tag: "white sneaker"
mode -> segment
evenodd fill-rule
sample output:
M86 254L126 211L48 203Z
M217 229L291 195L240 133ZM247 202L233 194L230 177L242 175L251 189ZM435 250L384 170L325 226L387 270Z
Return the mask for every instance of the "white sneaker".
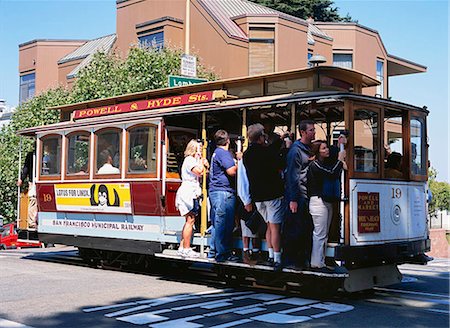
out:
M182 256L185 257L197 258L200 257L200 253L196 252L191 248L186 248L188 249L183 249L183 251Z
M177 251L177 255L182 256L183 256L184 250L184 248L183 247L179 247Z

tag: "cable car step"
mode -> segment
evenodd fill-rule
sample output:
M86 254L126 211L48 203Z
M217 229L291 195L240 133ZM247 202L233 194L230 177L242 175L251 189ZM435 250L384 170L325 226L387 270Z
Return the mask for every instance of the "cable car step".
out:
M168 259L187 262L198 263L208 263L214 265L218 265L237 268L258 270L271 272L275 271L273 267L264 265L252 265L244 263L236 262L231 262L227 261L223 262L217 262L213 259L203 257L195 258L183 257L176 254L176 250L166 250L162 253L157 253L153 255L158 258ZM282 268L281 272L289 274L297 274L314 276L328 278L346 278L350 275L346 271L346 270L342 268L341 272L331 273L327 273L309 270L298 269L288 268Z

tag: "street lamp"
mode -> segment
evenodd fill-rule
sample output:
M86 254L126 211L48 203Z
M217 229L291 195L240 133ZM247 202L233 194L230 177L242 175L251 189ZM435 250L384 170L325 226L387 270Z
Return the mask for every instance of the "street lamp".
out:
M319 54L315 54L317 55L313 55L309 60L309 63L313 66L319 66L319 64L325 63L327 61L325 57Z

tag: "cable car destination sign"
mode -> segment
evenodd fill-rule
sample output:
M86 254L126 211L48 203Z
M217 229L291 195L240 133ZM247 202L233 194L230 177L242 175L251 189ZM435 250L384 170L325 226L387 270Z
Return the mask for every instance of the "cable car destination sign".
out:
M154 99L150 99L134 102L112 105L94 108L83 109L74 111L73 116L73 120L116 114L125 113L148 110L164 108L184 105L188 105L209 102L213 101L217 99L226 97L226 91L220 90L215 91L209 91L191 94Z

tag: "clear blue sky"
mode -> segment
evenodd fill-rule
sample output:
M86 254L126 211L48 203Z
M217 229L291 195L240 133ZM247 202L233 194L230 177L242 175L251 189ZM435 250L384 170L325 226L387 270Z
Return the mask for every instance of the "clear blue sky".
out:
M335 0L335 4L339 9L341 15L348 13L361 24L379 31L388 53L429 67L427 73L394 77L390 79L390 94L393 99L421 106L427 105L430 112L428 121L431 165L439 170L439 179L449 181L450 173L449 162L449 128L450 124L448 96L449 59L448 55L449 7L447 0L411 0L407 1ZM84 0L50 0L44 1L0 0L0 43L1 47L0 74L0 97L6 100L9 105L15 106L18 102L18 44L35 39L92 39L115 32L115 0L102 0L96 1Z

